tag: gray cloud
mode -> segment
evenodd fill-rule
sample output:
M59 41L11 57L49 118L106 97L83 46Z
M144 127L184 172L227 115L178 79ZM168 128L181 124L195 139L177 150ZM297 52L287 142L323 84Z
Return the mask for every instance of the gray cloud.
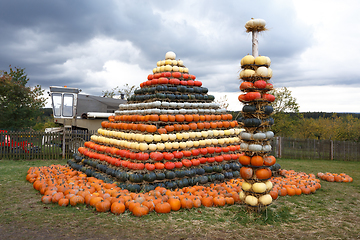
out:
M275 81L285 85L292 76L281 72L281 68L287 64L288 60L298 55L311 46L313 29L296 20L294 7L288 1L272 2L259 0L255 6L253 2L233 1L144 1L73 1L17 0L15 1L1 1L0 6L0 24L2 31L0 42L0 69L8 69L8 64L25 68L32 85L40 84L45 88L52 84L63 85L83 85L83 89L88 88L92 92L103 85L87 81L86 70L101 71L107 59L103 59L97 51L91 48L91 40L98 38L105 38L120 42L128 41L141 52L141 56L133 60L131 52L107 49L108 53L104 55L116 60L139 65L141 69L151 70L167 51L174 50L179 58L186 60L185 64L190 68L191 73L195 74L212 91L237 92L239 84L237 77L240 59L251 51L251 35L245 33L244 25L247 20L260 17L268 21L269 31L262 33L260 37L260 54L270 56L274 64L274 70L280 70ZM292 74L297 77L297 70L294 66ZM98 89L97 94L102 93Z

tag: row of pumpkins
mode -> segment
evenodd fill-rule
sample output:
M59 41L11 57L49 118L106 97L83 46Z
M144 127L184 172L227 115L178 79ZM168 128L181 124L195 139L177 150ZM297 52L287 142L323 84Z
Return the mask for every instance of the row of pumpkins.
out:
M240 135L242 130L238 122L215 102L213 96L209 95L207 88L203 87L201 82L196 80L195 76L190 74L182 61L176 60L176 56L172 51L165 54L165 60L159 61L153 71L140 86L128 103L120 106L113 116L103 122L98 130L84 146L79 148L79 154L67 163L75 169L85 172L89 176L94 176L107 182L118 181L121 187L136 192L154 190L157 186L172 189L201 184L221 182L231 179L240 177L242 164L238 160L242 155ZM264 172L258 171L258 177L264 177ZM260 147L267 149L268 145Z

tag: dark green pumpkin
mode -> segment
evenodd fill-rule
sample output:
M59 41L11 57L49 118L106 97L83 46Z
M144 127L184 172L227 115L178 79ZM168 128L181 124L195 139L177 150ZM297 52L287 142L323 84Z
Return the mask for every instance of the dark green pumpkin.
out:
M134 173L129 175L129 179L130 181L135 183L139 183L143 181L143 175L139 173Z
M213 171L213 167L211 166L204 166L203 169L204 169L206 173L212 173Z
M166 171L165 174L166 179L174 179L176 176L174 171Z
M165 173L161 172L157 172L156 175L156 180L164 180L166 176L165 177Z
M240 172L238 171L233 171L232 173L234 178L239 178L240 176Z
M144 177L143 180L148 182L152 182L156 180L156 174L154 172L150 172L145 174L144 173Z

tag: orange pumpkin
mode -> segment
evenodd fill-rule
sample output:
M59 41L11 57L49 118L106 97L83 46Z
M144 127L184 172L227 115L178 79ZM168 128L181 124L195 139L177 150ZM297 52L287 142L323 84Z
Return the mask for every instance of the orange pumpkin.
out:
M170 203L166 202L160 202L156 204L155 207L155 212L160 213L169 213L171 211L171 207Z
M178 211L181 207L181 203L179 199L177 198L170 198L168 201L169 205L170 204L172 212L173 211Z
M134 207L132 211L133 215L140 217L148 214L149 213L149 209L146 206L142 205L138 205Z
M251 160L251 157L244 155L243 155L239 157L239 162L243 165L249 165Z
M183 198L180 200L182 208L184 208L191 209L193 206L193 201L190 199L186 197L184 198Z
M251 156L250 164L254 166L262 166L264 162L262 157L260 156L253 156L252 158Z
M267 179L271 177L272 175L272 173L270 169L266 168L262 168L257 170L256 171L255 173L257 178L260 179Z
M120 202L122 201L118 201L111 204L111 206L110 211L115 214L119 214L124 213L126 208L125 207L124 203Z
M95 207L96 209L96 211L101 212L106 212L110 210L111 206L111 205L110 201L109 201L105 199L106 200L102 200L96 203Z

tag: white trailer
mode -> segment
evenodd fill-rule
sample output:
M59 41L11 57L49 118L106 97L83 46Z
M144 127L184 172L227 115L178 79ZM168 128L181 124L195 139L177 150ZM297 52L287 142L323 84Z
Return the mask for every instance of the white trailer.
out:
M54 131L59 131L63 133L62 146L63 157L65 157L65 152L69 150L75 153L78 147L82 146L85 141L84 137L88 131L94 131L101 127L101 122L105 120L114 113L118 109L120 104L126 103L126 99L121 99L109 98L85 94L80 94L81 90L77 88L63 87L51 86L49 93L52 101L52 105L54 120L54 122L61 125L60 129L54 129Z

